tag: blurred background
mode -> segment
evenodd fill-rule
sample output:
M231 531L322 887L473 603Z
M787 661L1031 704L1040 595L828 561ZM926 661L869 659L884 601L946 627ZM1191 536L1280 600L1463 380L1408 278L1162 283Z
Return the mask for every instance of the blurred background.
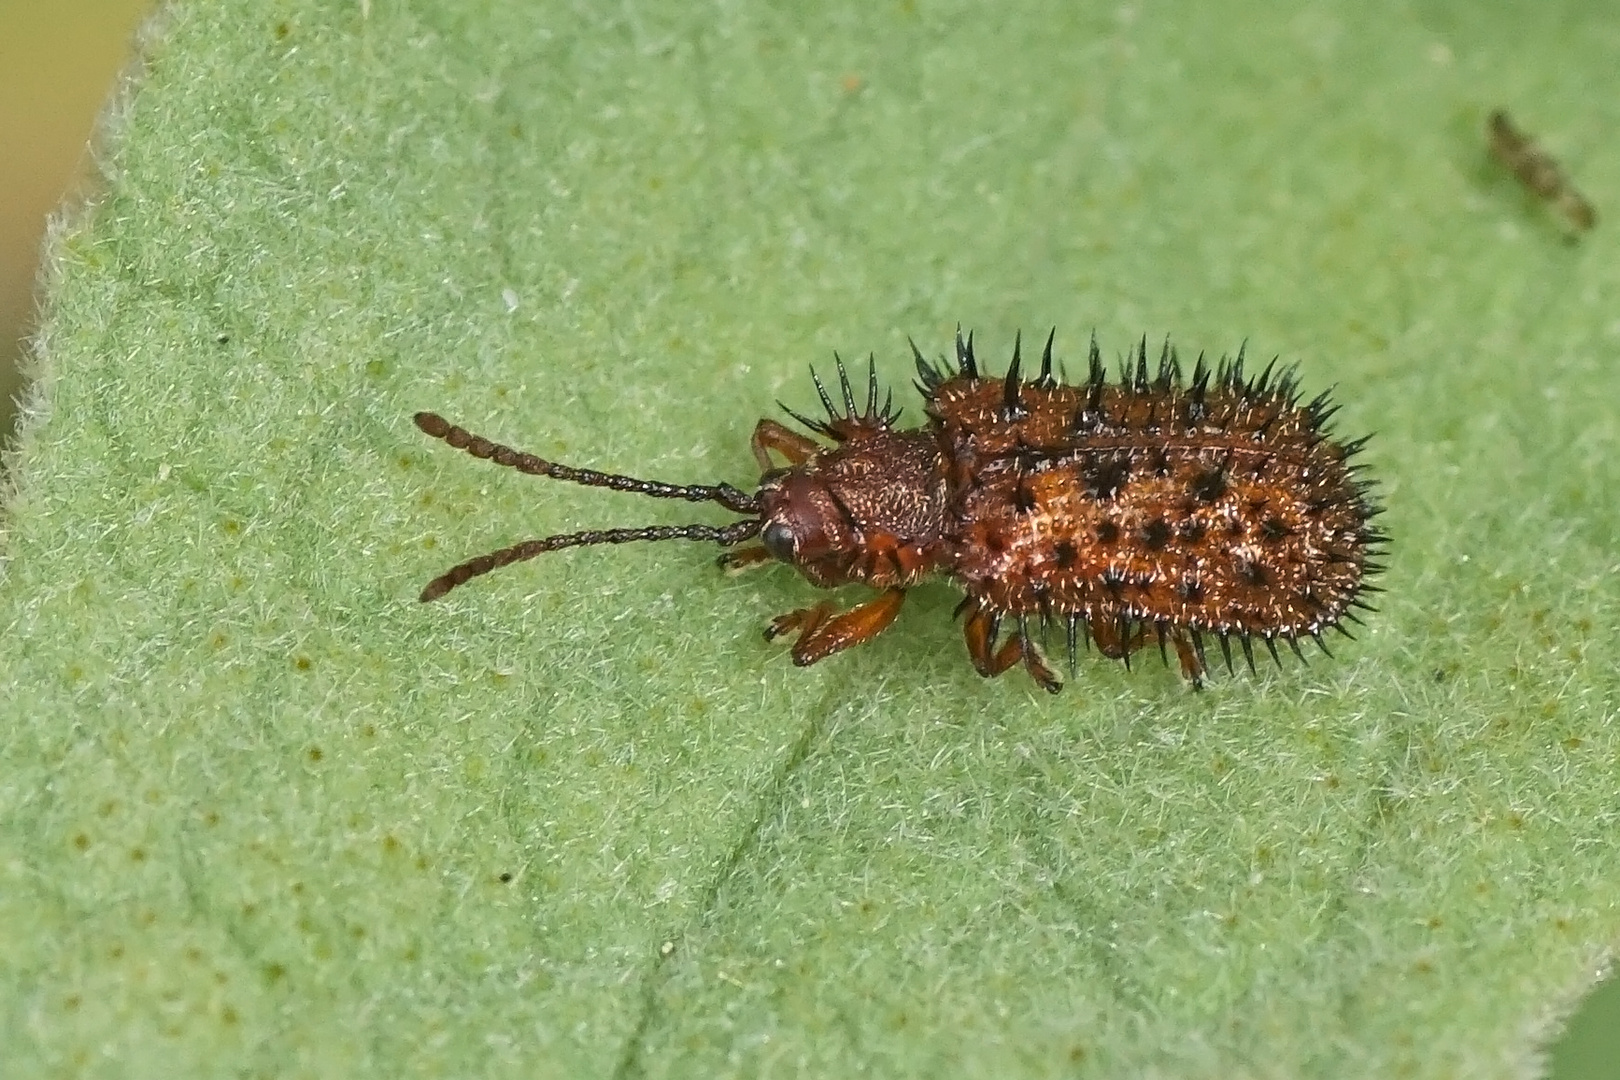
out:
M73 205L94 194L93 134L103 105L133 62L135 31L155 6L153 0L0 0L0 433L9 444L15 417L14 398L22 388L17 369L37 313L37 276L41 243L48 216L61 207ZM1553 1080L1612 1080L1620 1077L1620 980L1612 980L1586 1002L1565 1038L1552 1048Z
M0 432L9 444L15 415L14 400L21 387L16 369L35 316L35 285L40 245L48 215L69 197L82 197L93 174L88 142L103 104L132 55L134 30L154 6L152 0L0 0Z

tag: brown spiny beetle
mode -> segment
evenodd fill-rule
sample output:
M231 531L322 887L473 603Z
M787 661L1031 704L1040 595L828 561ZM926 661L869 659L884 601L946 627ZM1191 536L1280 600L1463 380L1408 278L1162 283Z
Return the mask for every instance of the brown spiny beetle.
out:
M1370 522L1380 511L1350 460L1367 440L1340 443L1328 436L1329 394L1301 405L1294 369L1245 376L1243 352L1212 367L1200 356L1187 382L1168 343L1151 374L1144 339L1116 382L1109 381L1094 340L1085 382L1069 386L1054 376L1050 335L1035 379L1024 381L1019 344L1003 378L982 375L971 338L957 334L955 365L935 366L912 346L929 423L900 431L891 395L879 406L875 364L869 364L865 407L860 412L843 363L837 363L842 409L812 372L827 419L788 414L833 445L825 446L766 418L757 423L751 445L763 474L753 495L729 485L673 485L563 466L486 440L427 412L414 417L421 430L475 456L536 475L663 498L716 503L746 517L727 526L689 525L588 531L532 540L464 562L430 583L420 596L425 602L500 566L565 547L674 539L713 541L728 547L758 536L762 543L721 555L721 566L739 569L775 560L790 564L817 587L859 583L883 590L876 598L839 613L829 600L775 618L765 637L797 633L792 659L802 667L872 638L894 622L907 590L933 574L948 577L963 589L967 653L979 674L994 677L1020 662L1041 686L1055 693L1062 685L1036 639L1062 621L1071 672L1080 640L1095 641L1103 656L1124 660L1149 641L1175 648L1182 674L1198 688L1206 672L1205 637L1215 638L1230 672L1234 639L1252 671L1256 638L1276 661L1280 640L1301 656L1298 641L1355 620L1387 537Z

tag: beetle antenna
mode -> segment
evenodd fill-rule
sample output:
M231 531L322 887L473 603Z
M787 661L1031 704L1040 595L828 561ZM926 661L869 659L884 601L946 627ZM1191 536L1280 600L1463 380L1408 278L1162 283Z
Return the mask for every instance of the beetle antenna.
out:
M584 531L530 540L474 558L452 568L429 583L420 594L419 600L424 603L434 600L472 579L513 563L533 558L548 552L571 547L678 539L716 542L724 546L733 546L759 533L762 523L757 519L750 519L719 527L705 525L661 526Z
M451 423L435 413L419 412L414 415L414 422L423 432L473 456L527 473L593 487L602 487L660 498L680 499L691 502L715 502L737 513L757 515L760 511L758 499L728 484L713 485L676 485L561 465L492 441ZM606 540L593 542L625 542Z
M678 539L715 542L729 547L757 535L761 528L759 499L730 485L676 485L561 465L476 435L431 412L415 413L414 422L423 432L473 456L527 473L593 487L602 487L660 498L680 499L691 502L715 502L735 512L755 516L726 526L692 525L591 530L533 539L471 559L454 567L429 583L420 595L421 602L433 601L469 580L505 566L560 549L583 546Z

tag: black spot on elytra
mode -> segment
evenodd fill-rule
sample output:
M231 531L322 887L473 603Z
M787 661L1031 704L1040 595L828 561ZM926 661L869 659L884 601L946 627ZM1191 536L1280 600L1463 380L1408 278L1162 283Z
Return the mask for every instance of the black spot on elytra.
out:
M1063 539L1055 543L1053 550L1054 560L1059 568L1066 570L1072 567L1076 561L1078 554L1076 546L1070 542Z
M1261 523L1260 532L1262 539L1272 542L1278 541L1292 535L1292 530L1280 519L1276 517L1268 517Z
M1021 482L1014 485L1012 500L1015 510L1020 514L1027 514L1034 510L1038 504L1032 491Z
M1191 603L1196 603L1202 600L1204 593L1203 585L1195 581L1183 580L1176 585L1177 595L1184 601Z
M1168 476L1171 472L1171 465L1167 454L1162 450L1155 450L1150 467L1153 475L1160 477Z
M1003 537L999 533L992 531L987 531L984 535L984 545L990 551L998 554L1006 551L1006 543Z
M1120 454L1091 456L1082 467L1082 477L1088 496L1098 499L1113 499L1129 480L1132 466L1127 455Z
M1249 585L1258 587L1265 586L1268 582L1268 576L1264 567L1257 561L1249 558L1239 557L1234 560L1234 568L1240 580Z
M1028 474L1040 471L1049 466L1050 462L1047 456L1036 450L1025 445L1021 434L1018 438L1018 444L1014 452L1014 463L1017 473L1021 477Z
M1181 538L1186 542L1196 544L1202 540L1206 531L1205 525L1201 522L1196 520L1188 520L1181 525L1178 531Z
M1309 516L1315 517L1320 516L1322 512L1351 500L1342 495L1335 494L1309 500L1306 504L1306 511Z
M1140 537L1143 544L1148 548L1154 550L1162 549L1169 540L1172 534L1170 527L1163 519L1155 519L1142 528Z
M1103 570L1100 577L1101 584L1112 594L1117 597L1121 594L1126 581L1125 575L1120 571L1112 567L1108 567Z
M1114 522L1105 521L1098 525L1096 534L1098 542L1105 545L1114 543L1118 540L1119 532L1118 526Z
M1204 503L1212 503L1221 497L1228 489L1223 469L1217 468L1202 470L1192 481L1189 487L1190 492L1197 501Z

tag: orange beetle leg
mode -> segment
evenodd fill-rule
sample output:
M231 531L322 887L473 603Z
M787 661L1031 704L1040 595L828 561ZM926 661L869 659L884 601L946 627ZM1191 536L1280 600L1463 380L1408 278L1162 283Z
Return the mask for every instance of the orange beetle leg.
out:
M792 465L798 465L823 449L819 444L771 419L760 419L751 438L751 446L762 473L773 471L776 467L769 457L769 450L776 450Z
M964 635L971 660L977 672L987 678L998 676L1021 660L1031 677L1049 693L1056 693L1062 688L1062 681L1048 664L1037 643L1018 632L996 649L994 640L998 619L990 609L974 605L964 624Z
M777 618L766 631L767 641L797 629L799 636L791 652L796 666L808 666L838 652L871 639L888 627L899 614L905 595L904 589L890 588L873 600L832 616L833 604L826 600L812 608L802 609Z
M1184 631L1178 630L1172 634L1171 639L1178 657L1181 673L1191 684L1194 690L1202 690L1206 667L1202 657L1194 648L1191 640Z

